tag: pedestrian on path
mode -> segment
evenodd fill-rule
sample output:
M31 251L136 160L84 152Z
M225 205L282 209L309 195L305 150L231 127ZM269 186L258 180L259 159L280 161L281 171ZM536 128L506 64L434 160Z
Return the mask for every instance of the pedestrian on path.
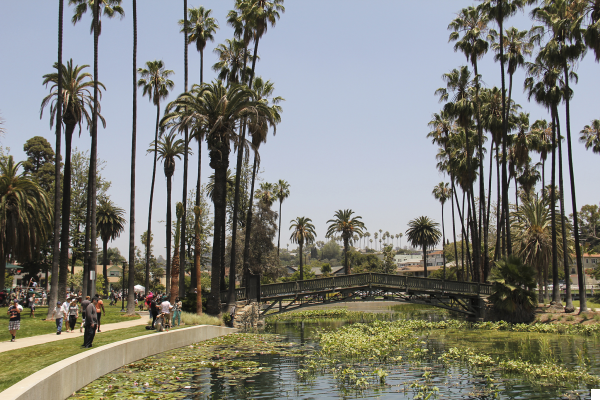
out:
M66 300L62 305L62 309L64 317L65 331L68 332L69 332L69 318L68 320L70 303L68 296Z
M170 313L173 308L173 307L168 300L166 296L165 295L162 299L162 303L160 304L161 312L164 316L164 324L167 332L169 331L170 321L171 323L170 317Z
M84 328L86 317L86 313L87 307L90 303L90 296L86 296L86 299L82 301L81 305L82 321L80 327L80 334L82 331L83 326Z
M69 307L69 320L70 332L73 332L76 325L77 320L79 313L79 309L76 298L73 298Z
M13 304L8 308L9 322L9 333L12 335L11 342L15 342L16 338L16 333L20 328L20 314L23 309L21 305L18 304L18 300L14 299Z
M29 298L30 316L30 317L35 318L35 293L32 293L31 297Z
M59 335L61 334L62 330L63 319L65 315L64 310L62 306L62 302L58 301L56 306L53 311L53 317L55 318L57 330L56 334Z
M91 348L93 344L94 337L97 324L97 317L96 306L98 298L94 297L91 303L88 304L86 310L84 339L83 348Z
M178 296L175 300L175 305L174 303L173 307L172 326L175 326L175 321L177 321L177 326L179 326L181 322L181 316L182 302L181 302L179 297Z
M102 298L100 295L96 294L97 301L96 305L97 319L97 332L101 332L100 328L101 322L101 318L103 312L105 317L105 310L103 304Z

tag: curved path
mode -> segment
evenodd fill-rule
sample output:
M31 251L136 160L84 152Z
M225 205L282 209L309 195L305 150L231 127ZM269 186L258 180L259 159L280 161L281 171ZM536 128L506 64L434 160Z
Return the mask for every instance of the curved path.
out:
M0 353L26 347L38 345L52 342L80 337L83 339L83 333L80 333L77 328L74 332L70 333L64 332L60 335L52 334L45 334L23 338L19 338L18 334L15 342L6 341L0 342ZM146 325L148 321L148 312L138 312L137 314L141 316L141 318L133 320L101 325L102 332L98 333L100 336L103 332L143 325Z

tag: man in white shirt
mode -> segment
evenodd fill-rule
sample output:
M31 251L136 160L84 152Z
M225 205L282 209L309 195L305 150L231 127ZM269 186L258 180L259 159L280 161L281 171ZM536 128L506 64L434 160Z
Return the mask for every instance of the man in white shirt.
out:
M163 300L161 304L160 303L161 313L164 314L164 323L165 329L168 333L170 325L170 311L173 307L168 300L166 296L165 296L161 299Z
M62 305L62 302L58 301L57 305L54 309L53 313L53 317L55 318L57 330L57 335L60 335L62 330L62 325L64 317L66 314Z

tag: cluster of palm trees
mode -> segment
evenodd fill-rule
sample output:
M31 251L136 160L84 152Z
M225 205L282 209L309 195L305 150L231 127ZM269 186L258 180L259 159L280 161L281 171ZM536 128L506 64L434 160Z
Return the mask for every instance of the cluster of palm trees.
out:
M361 232L363 233L353 235L350 239L353 244L355 243L359 246L365 249L369 248L369 246L376 250L382 250L384 246L394 245L394 239L396 239L396 246L401 247L401 240L404 235L403 233L391 234L387 231L383 232L380 228L379 231L374 233L373 235L369 232ZM340 235L332 235L331 239L343 245L343 237ZM374 239L370 239L372 235ZM372 244L375 240L375 245Z
M523 258L529 250L515 227L523 218L519 212L519 201L532 202L536 185L540 180L542 185L541 201L545 201L550 214L552 243L559 244L551 249L552 274L554 286L552 301L560 303L558 279L558 255L565 253L565 269L570 253L567 235L557 231L569 229L563 199L562 158L562 142L559 106L563 103L573 216L574 245L580 288L584 288L575 189L570 116L570 101L574 94L570 82L577 77L573 68L589 48L599 59L600 53L600 14L595 0L485 0L478 5L462 9L448 26L455 51L463 53L469 65L458 67L443 75L445 86L435 92L443 106L440 112L434 113L429 124L431 131L428 136L439 147L437 168L450 177L450 182L437 185L433 193L443 206L446 201L451 200L453 221L458 217L463 249L466 244L466 260L458 272L460 278L481 282L486 281L493 263L503 257L515 254ZM550 120L529 121L529 114L522 111L512 98L514 73L523 67L528 75L523 85L528 98L544 106L549 112ZM501 87L484 88L477 63L490 51L500 66ZM531 17L536 25L526 30L505 27L508 18L532 3ZM581 131L581 141L594 151L600 151L600 122L595 120ZM551 154L551 184L546 188L546 159ZM492 199L492 178L495 170L497 184L496 199ZM514 185L515 200L513 206L508 202L511 181ZM457 236L453 224L454 250L458 266ZM488 163L485 159L484 143L489 139ZM532 152L540 156L539 164L532 159ZM492 215L492 202L495 202L495 215ZM557 200L560 205L560 217L556 208ZM556 183L556 164L559 177ZM585 311L585 299L581 307Z
M183 19L179 22L184 39L184 93L167 106L161 119L161 103L173 88L172 73L161 60L147 61L144 68L137 67L137 1L133 0L133 114L132 136L129 264L133 265L135 258L135 197L137 130L137 91L139 87L157 109L154 141L150 144L154 159L148 215L146 274L146 288L149 288L149 263L152 213L157 162L163 161L167 187L167 292L171 283L171 186L175 168L175 160L183 158L183 194L178 221L186 221L186 213L193 210L198 227L200 196L201 152L198 148L198 175L196 183L196 207L192 210L186 210L187 195L188 157L191 153L190 142L194 138L199 146L206 140L210 157L210 166L215 170L214 193L215 215L213 249L221 249L224 245L225 215L224 196L226 175L230 151L237 151L237 166L235 179L232 233L234 253L240 207L239 198L242 160L253 150L254 160L249 210L245 217L246 235L244 259L247 265L252 217L252 196L260 158L257 150L266 140L268 131L280 122L282 97L274 97L274 84L255 75L258 44L269 28L274 26L284 11L283 0L238 0L227 16L227 23L233 27L235 37L214 49L220 59L213 67L220 79L208 84L204 82L203 62L206 45L219 27L210 10L201 7L188 9L187 0L183 2ZM50 105L51 128L56 119L56 153L60 154L63 125L65 129L65 156L63 189L56 185L54 204L54 231L51 302L65 296L69 245L68 229L70 214L70 159L72 135L76 127L86 123L91 135L90 167L85 242L86 260L83 276L88 277L90 267L86 261L96 259L95 237L98 229L102 239L111 240L120 234L124 227L123 210L108 201L98 203L96 198L97 130L98 119L106 125L100 113L101 89L106 90L98 78L98 42L101 31L101 18L123 17L125 13L121 0L68 0L74 7L72 23L77 24L88 11L92 16L91 32L94 38L94 75L85 72L87 65L77 66L71 59L65 66L62 61L62 35L64 0L59 0L58 60L55 66L56 72L44 76L44 85L51 84L51 92L42 102L42 111ZM220 298L218 280L222 251L214 251L209 312L220 313ZM188 46L194 44L200 56L200 82L188 87ZM181 255L178 280L182 282L185 271L185 222L176 231L175 246ZM134 312L133 292L134 268L129 268L128 314ZM195 256L192 286L199 288L200 257ZM289 194L289 187L279 183L277 197L281 203ZM61 170L58 162L55 170L56 182L60 182ZM235 268L230 268L230 282L236 282ZM178 285L178 296L185 295L185 285ZM15 249L5 247L5 254L15 254ZM84 293L95 290L84 286ZM201 255L201 248L194 251ZM90 221L105 221L97 224Z

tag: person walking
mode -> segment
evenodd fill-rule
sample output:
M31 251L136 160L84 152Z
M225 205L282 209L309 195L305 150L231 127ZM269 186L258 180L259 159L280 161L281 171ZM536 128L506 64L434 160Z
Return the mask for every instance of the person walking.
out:
M179 326L181 322L181 316L182 302L181 302L179 297L176 297L174 306L173 307L172 326L175 326L175 321L177 321L177 326Z
M90 303L90 296L86 296L86 299L82 301L81 305L82 321L80 327L80 334L82 331L83 326L84 328L86 317L86 312L87 308Z
M46 291L43 291L42 294L42 306L45 306L46 304L47 299L47 295Z
M21 305L19 304L17 299L14 299L12 303L14 303L8 308L9 322L9 333L12 335L11 342L15 342L16 338L16 333L20 328L20 314L23 309Z
M35 318L35 293L32 293L30 298L29 299L30 317Z
M96 294L97 302L96 302L97 322L97 332L101 332L100 328L101 322L101 317L103 313L105 317L105 310L103 304L102 298L100 295Z
M69 332L70 327L69 326L69 313L70 301L68 296L65 301L62 305L62 309L64 317L63 321L65 326L65 332Z
M173 309L173 307L168 300L166 296L163 296L162 301L160 305L162 315L163 313L164 315L164 321L166 332L170 331L169 330L171 320L170 317L171 309Z
M53 317L55 318L57 330L56 334L59 335L61 334L62 330L63 319L65 315L64 310L62 306L62 302L58 301L56 306L54 309L53 313Z
M97 316L96 306L98 301L98 297L94 297L91 303L88 304L85 313L86 313L85 320L85 328L83 348L91 348L93 343L94 338L97 324L98 323Z
M73 298L69 306L69 320L70 332L72 333L76 324L79 313L79 309L76 298Z

